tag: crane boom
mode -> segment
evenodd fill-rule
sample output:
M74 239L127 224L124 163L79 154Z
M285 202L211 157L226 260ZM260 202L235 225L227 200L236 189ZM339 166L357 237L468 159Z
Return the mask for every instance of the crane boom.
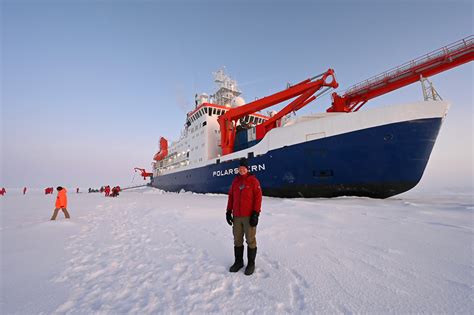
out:
M332 95L332 105L326 112L350 112L359 110L367 101L376 97L390 92L418 81L422 77L429 77L471 61L474 60L474 37L472 35L427 54L361 82L351 87L341 96L335 92Z
M153 173L146 172L146 170L142 168L135 167L134 170L135 172L139 171L142 173L139 175L143 176L143 179L146 180L146 177L150 177L151 179L153 177Z
M324 86L328 87L337 88L338 84L334 74L334 70L330 69L329 70L317 76L305 80L284 90L263 98L229 110L218 118L221 134L221 139L222 155L232 153L235 139L236 128L236 124L239 119L248 115L288 100L297 96L300 96L285 107L282 111L286 114L294 110L297 110L306 105L313 100L312 95ZM276 120L271 119L270 123L266 124L265 128L259 127L260 139L267 132L274 127ZM283 115L276 114L281 118Z

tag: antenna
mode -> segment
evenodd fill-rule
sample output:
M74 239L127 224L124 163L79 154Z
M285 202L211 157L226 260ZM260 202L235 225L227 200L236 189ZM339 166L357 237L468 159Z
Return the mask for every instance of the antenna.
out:
M241 94L241 92L238 88L237 82L228 76L225 72L225 67L221 67L220 69L213 73L214 78L214 82L218 85L218 90L211 96L214 104L225 106L230 106L231 100Z

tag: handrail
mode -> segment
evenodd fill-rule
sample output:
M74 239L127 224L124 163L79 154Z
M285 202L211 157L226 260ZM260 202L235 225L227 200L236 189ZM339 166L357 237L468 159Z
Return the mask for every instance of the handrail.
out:
M472 46L474 46L474 36L470 34L470 36L452 43L416 58L401 65L392 68L379 74L373 76L350 87L344 91L343 95L351 94L355 94L365 88L373 85L395 76L403 73L411 69L416 66L427 62L443 56L447 56L452 53L461 52L465 49L468 49Z

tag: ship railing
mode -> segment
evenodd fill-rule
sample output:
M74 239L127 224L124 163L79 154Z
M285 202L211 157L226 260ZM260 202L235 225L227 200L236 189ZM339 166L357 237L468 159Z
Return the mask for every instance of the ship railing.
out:
M413 68L430 62L441 57L448 57L454 54L461 53L468 50L473 49L474 43L474 36L472 35L465 38L414 59L403 64L395 67L354 85L345 90L343 94L346 95L350 94L355 95L359 92L365 91L368 87L376 86L388 80L405 75L410 72Z

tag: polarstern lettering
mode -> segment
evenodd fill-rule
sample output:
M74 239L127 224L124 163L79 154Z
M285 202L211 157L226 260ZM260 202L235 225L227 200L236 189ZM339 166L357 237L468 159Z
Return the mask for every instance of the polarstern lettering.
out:
M230 175L234 175L238 174L238 168L230 168L232 169L227 169L223 170L213 171L213 177L217 177ZM263 163L264 164L253 165L249 166L249 171L252 172L265 171L265 164Z

